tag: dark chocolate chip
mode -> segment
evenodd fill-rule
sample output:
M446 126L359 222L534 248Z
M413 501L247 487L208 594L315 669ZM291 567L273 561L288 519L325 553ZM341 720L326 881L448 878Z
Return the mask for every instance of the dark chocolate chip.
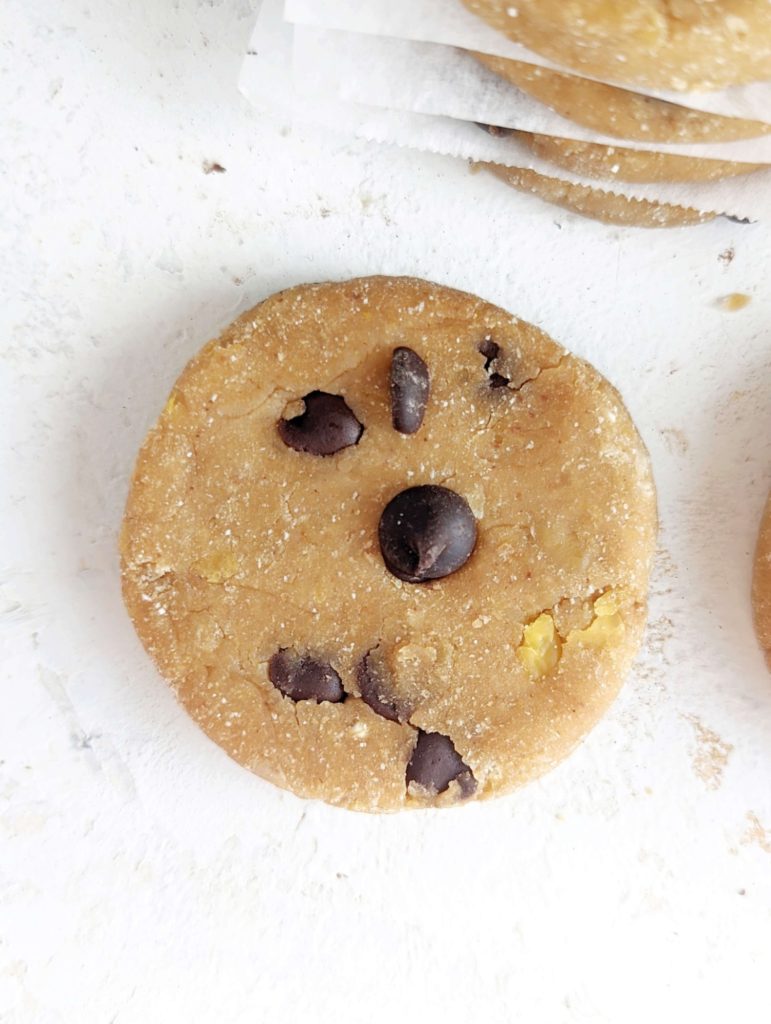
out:
M280 436L286 445L295 450L321 456L329 456L347 447L358 444L364 428L341 396L315 390L304 397L305 410L299 415L289 420L280 420L278 426Z
M404 708L400 708L388 693L386 675L383 669L381 661L376 655L374 651L370 651L362 658L357 670L357 680L362 699L375 713L393 722L403 722L407 720L408 714Z
M457 780L464 797L469 797L476 791L477 784L473 774L457 752L450 738L441 734L419 730L416 744L406 770L406 783L414 782L437 794L445 791L453 780Z
M344 701L345 695L340 676L329 664L308 655L299 655L291 649L281 649L270 658L268 665L269 680L286 696L295 701L308 700L337 703Z
M379 525L379 537L381 552L386 566L391 573L406 582L417 583L446 577L461 568L469 558L476 544L477 531L475 518L466 500L450 489L434 485L422 485L409 488L396 495L383 510Z
M430 382L428 367L421 357L409 347L397 347L393 353L390 374L390 389L392 409L392 422L395 430L408 435L416 433L422 424L429 398Z
M510 382L510 379L493 369L493 365L499 357L501 352L500 346L487 336L478 346L478 350L485 358L484 368L488 375L488 382L491 389L498 389L507 387Z
M487 336L478 346L478 350L486 359L484 367L485 371L489 371L494 360L497 359L500 353L500 346Z

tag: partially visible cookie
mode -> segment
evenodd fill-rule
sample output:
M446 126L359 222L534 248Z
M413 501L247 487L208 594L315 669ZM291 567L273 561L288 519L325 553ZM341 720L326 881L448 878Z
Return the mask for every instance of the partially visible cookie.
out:
M513 188L536 195L547 201L587 217L610 224L652 228L686 226L706 222L715 218L715 213L658 202L630 198L597 188L570 183L560 179L550 177L528 169L512 167L490 162L477 162L474 167L488 170Z
M771 5L765 0L619 0L518 0L463 0L467 7L502 33L549 59L591 77L653 88L677 90L708 90L771 78Z
M642 142L695 144L710 142L730 142L771 134L771 125L758 121L711 114L592 80L521 62L473 51L473 56L495 73L551 108L561 116L599 133Z
M523 142L535 155L577 175L611 182L615 180L633 183L707 182L745 175L761 169L765 165L691 157L611 146L509 129L487 126L487 130L497 136L508 136Z
M755 553L752 586L752 599L755 628L759 642L765 654L766 660L771 670L771 494L764 509Z
M612 703L641 641L656 525L655 495L648 454L617 392L592 366L568 353L536 328L472 295L412 279L381 277L293 288L252 308L200 352L184 370L139 454L120 538L125 602L144 645L194 720L239 763L297 794L368 812L438 806L499 795L547 771L569 753Z

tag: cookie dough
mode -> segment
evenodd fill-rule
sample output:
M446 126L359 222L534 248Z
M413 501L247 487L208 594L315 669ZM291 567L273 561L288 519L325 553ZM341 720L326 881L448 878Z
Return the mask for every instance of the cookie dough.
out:
M473 56L496 74L551 108L561 116L596 132L625 139L646 142L693 144L736 141L757 137L771 133L771 125L762 122L707 113L596 81L509 59L473 52Z
M491 126L487 126L488 131L497 136L510 137L522 142L538 157L550 161L576 175L608 181L618 180L631 183L692 182L705 182L745 175L761 169L765 165L698 158L629 149Z
M612 224L649 228L678 227L707 222L715 218L715 213L653 201L630 198L597 188L571 183L544 175L529 169L512 167L490 162L478 162L472 165L476 169L487 169L513 188L536 195L546 201L593 219Z
M766 0L611 0L516 0L464 0L466 7L513 40L553 61L591 77L652 88L679 90L707 90L771 78L771 4Z
M771 670L771 496L769 496L762 518L755 555L752 585L752 601L756 633L760 644L765 654L767 664Z
M657 520L649 457L616 391L590 365L569 354L536 328L473 296L418 280L382 277L296 288L274 296L241 317L187 365L140 452L128 499L121 541L124 598L141 640L196 722L239 763L300 795L363 811L391 811L494 797L543 773L567 755L610 705L641 641Z

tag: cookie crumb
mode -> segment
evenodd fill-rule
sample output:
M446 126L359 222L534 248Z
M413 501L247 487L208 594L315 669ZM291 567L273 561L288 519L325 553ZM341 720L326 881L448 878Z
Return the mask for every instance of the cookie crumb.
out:
M745 308L751 301L751 296L744 293L735 292L722 297L718 300L718 304L724 311L734 312Z
M204 174L208 175L214 173L221 174L226 173L226 168L217 161L203 161L202 167Z

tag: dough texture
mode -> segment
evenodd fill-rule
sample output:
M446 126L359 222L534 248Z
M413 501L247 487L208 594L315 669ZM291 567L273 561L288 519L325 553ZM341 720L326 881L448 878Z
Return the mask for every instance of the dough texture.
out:
M552 61L591 77L652 88L676 90L709 90L771 78L771 0L516 0L463 0L467 7L502 33Z
M599 133L633 141L690 144L737 141L771 134L771 125L762 122L707 113L607 84L500 57L474 52L473 56L496 74L543 103L565 118Z
M762 518L755 555L752 586L752 601L756 633L760 644L765 654L767 664L771 670L771 496L769 496Z
M364 811L393 811L495 797L541 774L565 757L610 706L631 663L644 630L649 569L656 533L655 494L647 452L617 392L594 368L568 353L538 329L471 295L410 278L379 277L301 287L274 295L238 319L188 363L139 453L120 537L124 599L139 636L184 706L210 737L242 765L297 794ZM402 514L382 515L396 496L413 487L440 516L437 537L460 522L466 532L446 559L443 577L413 584L387 570L380 546ZM395 430L391 402L406 393L426 406L413 433ZM421 358L431 378L426 391L424 374L393 373L393 350L407 346ZM312 451L334 438L344 447L323 456Z
M534 194L547 201L587 217L607 223L648 228L678 227L707 222L715 218L715 213L653 201L630 198L597 188L575 184L541 174L533 170L508 166L490 162L477 162L473 167L488 170L513 188Z

